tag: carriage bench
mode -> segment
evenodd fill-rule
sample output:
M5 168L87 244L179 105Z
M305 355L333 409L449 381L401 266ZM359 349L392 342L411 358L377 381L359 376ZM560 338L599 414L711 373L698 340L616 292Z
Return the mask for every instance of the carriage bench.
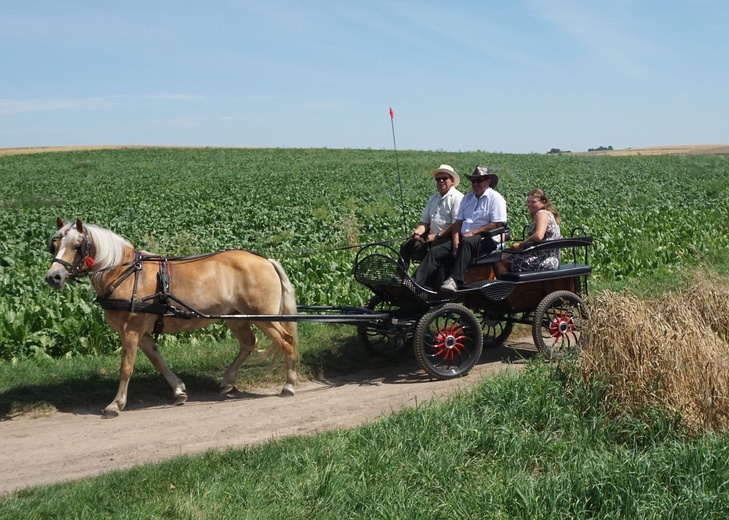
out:
M562 264L559 268L554 270L536 271L512 272L505 273L499 276L499 280L519 282L535 281L537 280L542 281L551 279L590 275L593 272L591 266L586 264Z
M566 238L556 239L535 244L521 252L516 252L511 254L521 254L538 251L555 249L564 250L571 250L571 262L563 264L556 270L544 271L510 272L501 275L497 278L505 281L522 282L541 280L546 280L590 275L592 270L588 263L587 252L587 246L592 245L593 241L590 236L575 236ZM493 273L492 266L501 260L503 250L498 250L481 253L477 250L477 254L469 266L469 271L467 275L467 281L480 278L495 279L498 277ZM491 240L491 234L486 234L482 240ZM580 258L581 262L577 259L584 254L584 258ZM501 228L495 232L501 232ZM578 251L582 253L578 255Z

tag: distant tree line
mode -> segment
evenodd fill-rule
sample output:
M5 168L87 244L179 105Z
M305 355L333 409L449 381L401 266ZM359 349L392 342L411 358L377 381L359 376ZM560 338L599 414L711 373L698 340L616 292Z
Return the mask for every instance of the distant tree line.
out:
M613 150L613 146L603 147L605 146L601 146L597 148L590 148L589 147L588 152L599 151L609 151ZM558 148L552 148L551 150L546 153L549 154L553 154L572 153L571 151L567 150L562 150Z

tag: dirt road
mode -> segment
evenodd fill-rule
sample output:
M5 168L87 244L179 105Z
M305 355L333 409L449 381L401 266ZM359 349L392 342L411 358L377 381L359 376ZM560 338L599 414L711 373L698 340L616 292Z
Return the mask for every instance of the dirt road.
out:
M355 427L406 407L420 406L434 398L442 398L459 389L467 388L487 376L510 367L520 367L534 352L534 345L523 341L511 341L506 346L485 351L479 363L467 377L446 381L428 379L411 358L396 363L384 362L376 368L324 381L311 381L300 384L295 398L277 397L278 388L233 393L223 397L215 394L193 395L184 406L174 406L164 399L154 403L132 404L114 420L101 419L100 411L105 403L91 409L78 409L35 418L22 415L0 422L0 494L32 486L80 478L112 470L214 449L242 446L292 435L309 435L328 430Z

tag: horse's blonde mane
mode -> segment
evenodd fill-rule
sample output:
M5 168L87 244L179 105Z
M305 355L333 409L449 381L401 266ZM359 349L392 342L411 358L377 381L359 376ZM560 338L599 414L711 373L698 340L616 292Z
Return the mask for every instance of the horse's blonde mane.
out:
M91 224L84 224L85 229L87 230L95 247L94 263L98 269L102 269L123 263L125 249L134 247L127 240L107 229ZM76 239L79 234L74 223L65 225L67 229L63 229L60 231L70 239Z

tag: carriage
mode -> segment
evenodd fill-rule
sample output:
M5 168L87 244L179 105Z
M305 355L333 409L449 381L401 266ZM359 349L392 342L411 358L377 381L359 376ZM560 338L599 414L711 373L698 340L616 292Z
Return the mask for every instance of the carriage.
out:
M591 270L588 260L589 248L593 240L577 227L569 237L540 243L526 249L522 254L549 249L560 249L562 260L558 269L549 271L509 272L496 277L493 266L501 258L501 250L476 256L466 274L466 284L454 293L437 292L416 283L403 268L396 251L384 245L371 245L359 251L355 260L354 275L357 281L371 289L374 294L365 307L375 313L367 322L358 324L358 336L362 345L375 355L396 356L412 348L419 365L433 378L448 379L466 375L478 361L483 349L502 345L508 338L516 323L530 325L535 345L545 358L552 359L577 351L583 339L582 335L589 313L584 298L588 293L587 283ZM494 230L481 240L491 240L490 236L507 232L504 228Z
M240 350L221 380L221 393L233 388L241 365L258 344L250 325L258 327L284 355L287 371L282 396L294 395L296 383L297 335L296 322L312 321L353 324L364 348L379 356L396 356L412 348L421 367L433 378L448 379L466 375L480 359L483 348L501 345L519 323L531 325L534 342L547 359L579 350L588 313L583 297L587 295L587 280L591 272L587 254L593 239L577 228L571 237L539 243L522 253L558 248L563 259L558 270L508 273L495 277L493 266L500 258L501 251L478 254L468 270L465 286L452 293L436 292L413 281L397 252L382 242L361 247L354 260L354 278L374 293L365 307L296 306L293 286L280 263L244 250L230 250L190 257L168 258L137 250L128 241L108 230L79 221L67 224L58 218L58 230L49 241L49 251L54 257L45 279L50 286L60 288L68 281L88 275L109 325L121 335L122 349L119 390L113 402L104 409L104 417L115 417L127 404L127 389L137 350L141 349L172 387L175 404L182 404L188 399L184 383L168 368L156 346L156 335L196 329L224 320L240 344ZM481 238L485 240L509 230L500 228Z

